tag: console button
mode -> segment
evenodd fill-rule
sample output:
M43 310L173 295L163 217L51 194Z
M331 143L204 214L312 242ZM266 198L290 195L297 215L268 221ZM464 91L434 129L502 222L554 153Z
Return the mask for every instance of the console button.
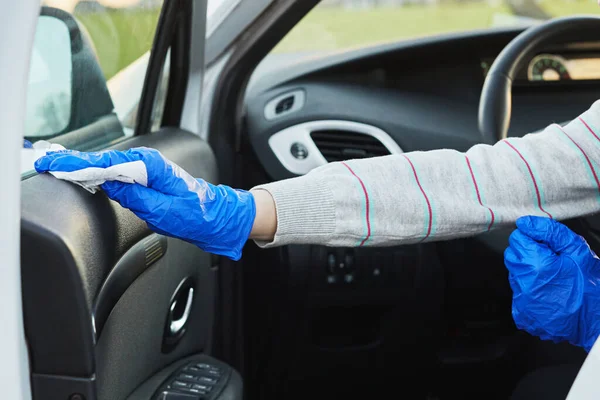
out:
M198 378L194 375L189 374L185 373L179 374L177 378L183 380L189 380L194 381Z
M346 253L344 260L344 261L346 267L346 271L353 271L354 265L354 255L351 253Z
M200 369L206 370L216 368L208 364L204 363L199 363L194 366Z
M204 376L202 376L198 378L198 382L205 383L212 385L216 384L217 382L217 380L213 378Z
M337 265L337 258L335 254L331 253L328 256L327 261L327 265L328 271L330 274L334 274L336 273Z
M206 373L212 376L217 377L217 378L221 376L221 373L217 370L209 369L211 370L206 371Z
M199 390L206 392L209 392L212 388L213 387L199 384L195 384L191 386L193 387L191 388Z
M191 384L189 383L184 382L176 380L171 384L171 386L172 388L177 389L183 389L191 387Z
M159 400L201 400L200 396L196 394L192 394L182 393L177 392L163 391L159 397Z

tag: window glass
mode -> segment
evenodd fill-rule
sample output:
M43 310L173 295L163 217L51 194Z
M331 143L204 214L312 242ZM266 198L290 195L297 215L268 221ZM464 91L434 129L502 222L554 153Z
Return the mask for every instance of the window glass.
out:
M44 0L42 4L64 10L74 15L85 28L91 39L95 48L98 59L107 81L124 69L129 66L150 50L154 37L161 8L164 0Z
M151 49L164 0L43 0L31 57L25 126L26 140L33 142L48 141L72 149L87 151L98 150L133 133L135 125L135 115L144 84ZM153 121L161 117L163 103L156 102ZM166 81L168 77L168 65L163 73Z
M111 112L121 122L123 135L127 136L133 133L136 112L143 86L151 48L154 38L160 13L164 0L42 0L42 15L45 7L62 12L73 17L96 59L102 77L70 70L72 63L81 54L74 54L66 67L53 69L42 83L39 78L51 59L38 57L40 53L64 44L64 40L53 40L42 32L43 24L38 25L30 75L30 90L28 99L27 139L57 139L62 135L89 125L90 119L77 113L84 108L84 103L95 100L79 92L85 91L86 80L96 81L102 78L113 106ZM78 77L73 84L73 90L77 89L78 93L62 92L62 97L55 95L52 103L41 98L42 84L57 86L60 81L64 87L67 79L72 79L71 75ZM39 125L42 118L48 123L44 126ZM32 109L40 110L35 118ZM53 42L51 46L44 44L44 40ZM63 64L67 58L61 57ZM90 103L90 107L98 107ZM45 103L45 108L39 105ZM51 121L53 126L48 125Z
M169 83L170 71L170 48L166 56L166 60L161 73L161 77L157 91L154 101L152 112L151 120L152 124L152 131L155 131L159 129L161 125L165 106Z
M410 1L406 0L322 0L287 36L272 52L277 53L294 53L324 51L335 51L447 33L506 26L514 26L526 23L545 20L551 17L588 13L599 14L597 1L538 0L489 0L485 1L435 0Z
M39 19L34 41L28 87L27 119L25 125L25 134L29 137L45 137L64 130L68 126L71 115L72 87L72 56L70 35L67 26L58 20L47 16L41 16Z

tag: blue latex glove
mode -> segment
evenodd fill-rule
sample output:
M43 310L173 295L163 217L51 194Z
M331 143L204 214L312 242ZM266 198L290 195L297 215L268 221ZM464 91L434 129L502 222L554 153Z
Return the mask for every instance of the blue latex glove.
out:
M241 257L242 249L250 234L256 212L254 198L248 191L236 190L223 185L216 186L199 179L195 179L182 169L166 159L156 150L145 148L136 148L124 152L120 151L93 152L87 153L72 151L51 152L36 161L35 167L38 172L59 171L70 172L91 167L104 168L123 163L142 160L146 166L148 178L148 187L137 184L130 184L113 181L104 183L101 187L108 197L118 202L124 207L129 209L148 224L149 228L158 233L187 241L210 253L222 255L238 261Z
M591 250L585 240L562 224L551 219L539 217L523 217L517 221L517 228L510 237L510 245L505 253L505 263L509 272L509 280L513 293L512 314L517 327L543 339L557 342L566 341L590 350L600 333L600 261Z
M25 139L24 138L23 148L33 148L33 146L31 142Z

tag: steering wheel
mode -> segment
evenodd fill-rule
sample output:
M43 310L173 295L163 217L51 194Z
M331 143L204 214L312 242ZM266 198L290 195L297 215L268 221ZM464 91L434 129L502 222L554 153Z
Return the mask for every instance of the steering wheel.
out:
M600 27L600 17L592 16L573 16L554 19L526 30L511 41L502 51L492 64L484 83L480 100L478 117L479 129L485 143L492 144L507 137L508 130L510 123L512 99L511 100L512 82L516 75L539 50L541 46L567 41L572 38L585 39L587 32L592 37L597 38Z

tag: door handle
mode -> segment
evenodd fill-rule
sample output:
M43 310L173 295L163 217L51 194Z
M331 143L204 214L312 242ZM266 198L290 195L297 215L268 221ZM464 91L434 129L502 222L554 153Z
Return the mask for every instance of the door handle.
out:
M167 311L166 320L163 333L162 353L167 353L173 350L185 334L190 319L192 315L192 311L195 300L194 278L188 277L181 281L175 290L170 300L169 307Z
M171 305L169 313L169 332L171 336L177 336L181 332L188 320L191 313L191 309L193 304L194 296L194 290L191 286L188 290L188 293L185 300L181 298L185 296L179 296L175 298ZM178 310L180 310L182 306L179 302L185 301L184 311L178 319L176 315Z

